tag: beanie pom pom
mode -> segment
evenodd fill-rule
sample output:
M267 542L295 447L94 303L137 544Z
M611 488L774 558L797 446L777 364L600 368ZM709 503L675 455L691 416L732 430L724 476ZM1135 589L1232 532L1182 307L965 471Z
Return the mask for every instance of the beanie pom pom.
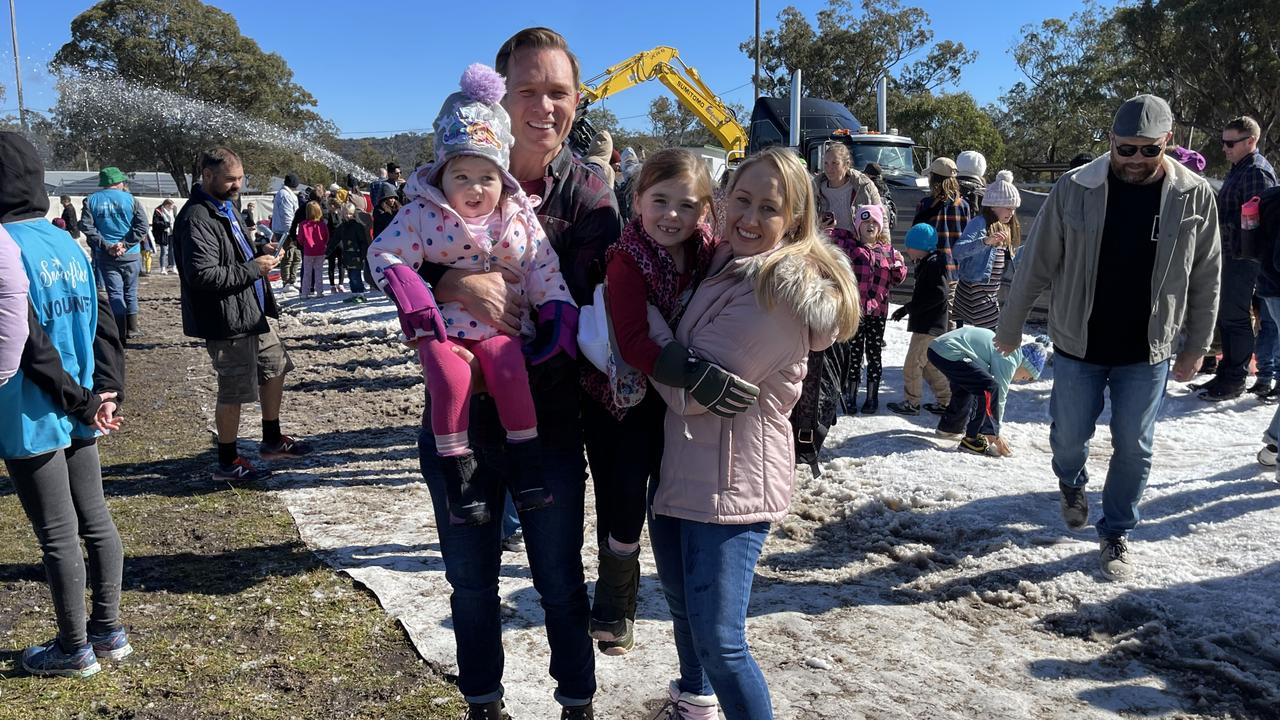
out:
M996 176L996 180L1011 183L1013 183L1014 177L1010 170L1000 170Z
M506 92L506 83L504 78L493 69L481 63L475 63L466 68L460 82L460 88L463 94L476 101L492 104L500 101Z

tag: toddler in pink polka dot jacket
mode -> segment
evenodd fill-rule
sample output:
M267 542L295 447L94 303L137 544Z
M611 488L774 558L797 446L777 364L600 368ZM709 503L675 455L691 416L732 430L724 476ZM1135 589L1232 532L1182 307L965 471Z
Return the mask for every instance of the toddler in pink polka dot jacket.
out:
M559 269L559 261L534 212L538 199L527 196L507 169L512 138L509 117L499 103L505 91L505 80L490 68L476 64L464 72L460 91L449 96L434 124L436 161L413 172L405 187L407 201L393 221L373 242L367 256L376 283L396 303L405 337L417 346L431 403L431 424L437 452L443 459L451 523L477 525L492 521L491 506L501 501L500 488L485 486L477 473L468 435L471 366L452 350L454 344L465 346L476 358L506 433L512 495L521 511L546 507L555 501L545 489L535 412L525 365L527 353L535 364L562 352L576 357L576 308ZM525 350L521 338L505 334L468 313L458 302L437 304L419 272L426 263L474 271L502 270L519 278L518 293L523 305L521 335L530 339L538 329L528 308L537 308L538 325L548 326L538 337L547 340L540 349Z

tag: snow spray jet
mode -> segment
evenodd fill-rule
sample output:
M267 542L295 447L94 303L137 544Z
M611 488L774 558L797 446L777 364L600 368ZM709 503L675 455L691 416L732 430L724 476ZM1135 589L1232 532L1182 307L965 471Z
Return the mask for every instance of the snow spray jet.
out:
M278 126L224 106L183 96L167 90L95 72L73 72L64 70L60 75L59 88L64 97L84 106L76 110L82 120L87 119L96 134L109 137L123 127L138 126L170 129L212 139L233 137L278 148L301 156L307 161L320 163L342 174L350 173L358 180L366 182L374 180L373 173L312 141Z

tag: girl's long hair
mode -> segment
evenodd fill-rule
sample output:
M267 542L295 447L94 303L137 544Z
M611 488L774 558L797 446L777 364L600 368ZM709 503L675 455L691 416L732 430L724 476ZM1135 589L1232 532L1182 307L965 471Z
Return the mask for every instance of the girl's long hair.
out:
M791 218L792 226L780 247L766 258L757 275L755 292L764 308L771 309L780 302L777 290L783 284L777 276L784 262L796 258L815 274L823 286L822 292L834 299L836 308L835 328L838 341L850 340L856 333L860 320L860 302L856 280L847 257L819 229L812 181L804 164L790 149L771 147L743 161L735 172L733 181L729 188L730 194L748 168L756 164L763 164L780 178L783 193L782 214Z
M1020 223L1018 219L1016 209L1008 222L1001 222L995 214L993 209L985 206L982 210L982 216L986 222L989 234L995 231L992 229L998 226L1007 228L1009 237L1009 241L1007 248L1011 253L1015 253L1020 246L1021 240L1021 236Z
M955 202L960 196L960 191L957 179L953 177L946 177L932 173L929 180L931 195L935 202L940 201L945 204L949 204Z

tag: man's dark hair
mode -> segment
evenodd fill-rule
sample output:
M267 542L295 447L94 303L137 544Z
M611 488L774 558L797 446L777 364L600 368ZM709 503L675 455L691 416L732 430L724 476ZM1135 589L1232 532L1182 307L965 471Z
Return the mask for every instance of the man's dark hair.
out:
M388 173L400 171L400 166L395 162L387 162L386 169Z
M500 47L495 60L495 68L499 74L508 77L510 57L518 50L534 50L546 48L562 50L568 58L572 69L575 90L580 83L580 68L578 60L569 48L566 39L556 31L543 27L524 28L511 37Z
M221 170L223 166L232 161L237 164L242 164L241 160L237 153L226 147L219 146L205 151L201 154L198 165L199 172L203 173L205 169Z

